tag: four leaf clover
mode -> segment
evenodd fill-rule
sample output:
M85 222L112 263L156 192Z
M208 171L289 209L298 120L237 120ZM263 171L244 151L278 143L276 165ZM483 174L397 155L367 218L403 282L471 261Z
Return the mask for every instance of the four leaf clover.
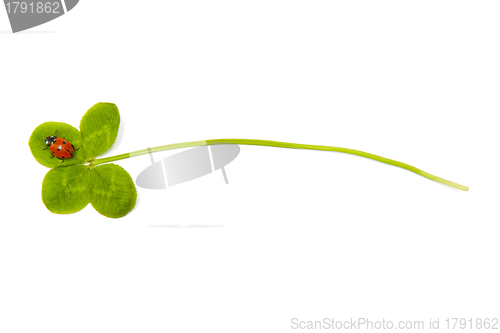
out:
M97 103L86 112L81 121L79 130L68 124L60 122L46 122L38 126L33 132L29 140L29 144L32 154L39 163L46 167L51 168L46 175L42 183L42 200L49 211L58 214L71 214L79 211L90 203L102 215L112 218L119 218L125 216L134 208L137 198L137 192L132 179L128 172L118 165L110 163L97 166L92 165L94 158L104 153L112 146L116 139L120 122L120 117L118 109L114 103ZM53 136L57 130L57 136L67 139L75 148L72 158L63 161L53 157L45 142L46 136Z
M137 198L137 191L129 173L119 166L109 162L158 151L191 147L228 144L248 145L339 152L360 156L405 169L432 180L468 192L468 187L431 174L405 163L358 150L339 147L291 143L265 140L243 139L221 139L186 142L155 147L110 157L95 159L95 157L105 153L115 142L119 127L120 117L117 107L111 103L98 103L87 111L80 122L80 131L70 125L59 122L47 122L40 125L34 130L30 138L29 143L32 154L39 163L52 169L46 174L42 184L42 199L45 205L51 212L59 214L68 214L76 212L84 208L89 202L101 214L107 217L118 218L125 216L134 208ZM53 135L57 132L57 136L65 139L74 146L73 158L64 160L55 159L47 148L45 138Z

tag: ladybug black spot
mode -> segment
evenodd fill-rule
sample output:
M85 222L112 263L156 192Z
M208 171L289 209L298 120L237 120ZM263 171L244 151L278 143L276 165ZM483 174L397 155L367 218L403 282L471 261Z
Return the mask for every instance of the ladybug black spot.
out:
M66 144L66 141L63 141L63 144Z
M57 151L60 151L61 149L61 147L59 147L58 146Z
M63 160L65 157L66 156L62 156Z

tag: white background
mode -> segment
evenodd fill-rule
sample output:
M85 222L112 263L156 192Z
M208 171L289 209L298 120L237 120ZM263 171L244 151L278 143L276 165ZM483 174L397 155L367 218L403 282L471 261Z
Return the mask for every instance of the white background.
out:
M484 318L499 317L499 202L498 113L500 106L500 4L496 1L155 1L83 0L65 16L20 34L11 34L6 12L0 8L0 99L2 143L2 216L0 224L0 332L291 332L291 319L313 320L367 317L373 320L424 320L441 318L441 329L447 317ZM106 156L177 142L223 138L263 139L354 148L405 162L436 175L471 187L469 192L455 190L399 168L345 154L244 146L238 158L226 167L230 184L225 186L221 172L162 191L138 189L138 204L128 216L116 220L103 217L90 206L72 215L55 215L45 209L40 194L42 180L48 169L36 163L27 142L33 129L44 121L62 121L77 127L84 111L101 100L118 104L122 120L117 141ZM117 162L135 178L151 162L148 155ZM179 151L155 154L157 160Z

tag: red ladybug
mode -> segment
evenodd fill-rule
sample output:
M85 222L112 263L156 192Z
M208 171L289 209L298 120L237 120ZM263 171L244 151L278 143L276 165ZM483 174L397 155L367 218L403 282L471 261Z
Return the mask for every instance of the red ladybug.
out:
M52 156L63 160L68 159L73 157L73 153L75 150L73 145L68 141L64 138L56 137L57 129L54 136L49 136L45 138L45 142L47 147L43 149L50 149Z

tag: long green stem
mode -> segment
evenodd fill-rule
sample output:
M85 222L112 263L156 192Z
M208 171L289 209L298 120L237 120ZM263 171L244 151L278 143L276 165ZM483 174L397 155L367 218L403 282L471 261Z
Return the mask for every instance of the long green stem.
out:
M357 150L330 146L300 144L263 140L241 139L214 139L216 140L194 141L167 145L144 149L128 153L100 159L96 159L91 162L93 166L100 164L128 158L154 152L182 148L213 145L227 144L250 145L275 147L295 149L302 149L339 152L360 156L405 169L413 172L427 178L441 183L464 191L469 191L468 187L450 181L430 174L408 164L389 159L376 155Z

